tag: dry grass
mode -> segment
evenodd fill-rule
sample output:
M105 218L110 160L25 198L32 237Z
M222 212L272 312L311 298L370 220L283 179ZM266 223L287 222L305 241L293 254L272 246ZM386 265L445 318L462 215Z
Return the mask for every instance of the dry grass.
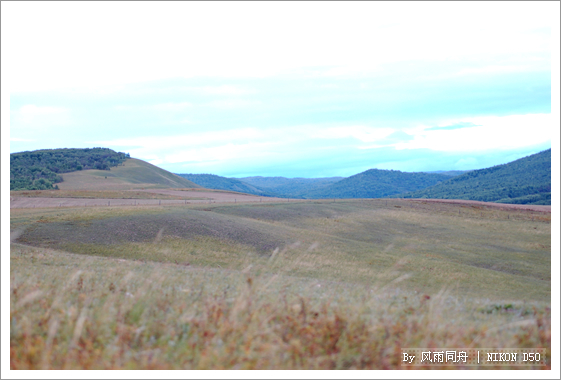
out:
M457 205L439 205L435 208L406 207L405 201L400 208L368 201L364 202L227 205L134 208L130 207L33 211L29 210L12 210L12 230L24 230L16 242L84 254L127 259L185 264L242 270L249 253L256 268L268 267L297 277L367 284L399 263L399 273L410 275L400 283L404 289L435 295L442 287L450 287L456 296L480 296L500 300L550 301L551 293L551 240L550 224L528 218L522 212L510 214L510 220L493 209L481 217L481 212L458 214ZM273 262L268 259L275 254Z
M523 347L546 348L547 363L550 363L550 309L542 303L497 304L469 298L458 299L442 292L432 297L401 290L386 280L382 281L390 287L349 284L298 278L257 271L249 266L241 271L218 269L190 268L180 265L91 257L17 245L11 246L11 282L10 313L11 369L400 369L400 348L405 347ZM534 369L549 369L549 365Z
M95 199L171 199L175 200L194 199L191 197L184 197L166 194L158 194L132 190L28 190L24 191L10 191L10 197L55 198L72 198ZM195 198L199 200L204 198Z
M216 205L173 207L11 210L11 323L11 369L400 369L401 347L451 348L546 348L547 365L534 369L551 369L550 261L551 253L551 229L546 216L518 211L461 209L459 205L432 205L393 200L386 201L304 202L290 204Z
M132 158L126 160L123 164L108 170L96 170L94 169L71 172L62 174L63 182L57 184L61 190L121 190L149 188L156 189L190 187L198 188L199 186L187 180L141 160Z

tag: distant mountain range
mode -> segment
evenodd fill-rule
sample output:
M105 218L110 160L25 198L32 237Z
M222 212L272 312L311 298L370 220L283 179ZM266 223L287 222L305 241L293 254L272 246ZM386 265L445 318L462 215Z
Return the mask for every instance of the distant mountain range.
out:
M231 178L202 174L178 174L201 186L214 189L239 191L257 195L309 199L334 198L382 198L386 197L417 198L465 199L506 203L551 204L551 149L512 162L486 169L467 171L405 172L392 170L371 169L346 178L340 177L318 178L253 177Z
M394 197L402 193L422 189L447 180L451 177L443 174L417 173L410 173L393 170L385 170L371 169L341 180L330 185L307 192L305 198L375 198Z
M539 153L519 159L509 163L479 170L475 170L452 178L442 183L402 195L405 198L465 199L491 202L546 205L551 205L551 148Z
M293 198L303 198L309 191L318 189L343 179L345 177L313 178L296 178L274 177L255 177L233 178L224 177L211 174L176 174L203 187L211 189L234 191L263 196Z
M407 173L398 171L372 169L347 178L342 177L310 178L260 177L229 178L206 174L176 174L203 187L221 190L237 191L264 196L307 199L338 198L377 198L388 197L425 188L449 179L450 174L422 173Z
M344 179L344 177L307 178L265 177L257 176L255 177L249 177L239 178L239 180L248 183L265 190L280 197L301 198L306 198L309 192L323 188Z
M229 178L211 174L175 174L190 181L202 187L210 189L233 191L238 192L258 195L261 196L275 196L277 195L255 186L250 183L244 182L234 178Z
M131 158L126 154L103 148L87 149L57 149L15 153L10 155L10 190L75 189L120 189L143 188L191 188L200 187L266 196L307 199L340 198L382 198L386 197L413 198L460 199L507 203L534 204L551 204L551 149L505 164L467 172L461 171L419 172L413 173L390 170L371 169L349 177L307 178L263 177L228 178L210 174L173 174L141 160Z

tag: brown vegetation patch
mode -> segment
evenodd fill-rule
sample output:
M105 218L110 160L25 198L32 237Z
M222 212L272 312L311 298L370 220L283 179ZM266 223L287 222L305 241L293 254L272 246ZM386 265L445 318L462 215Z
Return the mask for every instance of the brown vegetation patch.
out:
M514 204L510 204L489 202L485 202L469 200L445 199L410 199L416 201L420 201L423 203L435 202L440 203L445 203L466 205L470 205L475 208L480 207L484 207L497 208L503 210L524 210L542 212L547 213L551 213L551 205L536 205Z
M544 304L499 302L493 303L470 299L457 300L444 292L432 294L405 292L395 289L384 291L342 283L324 282L273 275L259 275L252 271L194 270L171 264L145 264L132 261L84 257L61 252L12 245L10 293L10 369L181 369L185 370L200 369L302 369L522 369L551 370L551 309ZM460 365L402 367L401 349L406 347L510 348L521 347L543 348L545 365L517 366L502 363L492 366L466 366Z
M203 211L193 210L186 212L176 212L168 211L154 214L143 214L121 217L109 217L102 219L94 219L86 222L72 221L44 223L32 225L17 240L22 243L51 248L59 248L72 244L78 244L83 243L90 244L113 245L131 242L152 242L160 233L164 236L177 237L183 239L192 239L202 236L206 236L229 242L250 246L262 253L269 253L276 248L284 246L287 242L262 228L248 224L237 223L234 219Z

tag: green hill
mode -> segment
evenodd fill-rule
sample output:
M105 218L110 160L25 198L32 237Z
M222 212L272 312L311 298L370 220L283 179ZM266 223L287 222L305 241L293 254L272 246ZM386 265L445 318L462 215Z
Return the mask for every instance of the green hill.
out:
M307 192L305 198L376 198L391 197L406 192L413 191L428 187L449 179L450 175L425 173L410 173L393 170L387 170L371 169L341 180L325 187Z
M262 189L234 178L229 178L211 174L177 174L177 175L205 188L212 189L232 191L263 196L274 196L274 195Z
M30 151L10 154L10 190L45 190L52 189L55 184L63 181L61 174L76 171L91 169L96 169L106 171L121 164L130 156L124 153L105 148L65 149L53 149Z
M14 153L10 155L10 190L47 190L59 188L65 190L123 190L145 188L200 188L194 183L144 161L132 158L127 154L104 148L85 149L51 149Z
M406 198L462 199L492 202L545 205L551 205L551 148L539 153L505 164L479 170L475 170L453 178L432 187L402 195Z

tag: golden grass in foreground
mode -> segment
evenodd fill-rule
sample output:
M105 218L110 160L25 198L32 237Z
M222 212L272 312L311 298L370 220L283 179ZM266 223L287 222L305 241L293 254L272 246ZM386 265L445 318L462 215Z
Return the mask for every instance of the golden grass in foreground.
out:
M79 255L46 249L11 244L10 317L11 369L400 369L400 351L401 347L468 348L493 347L520 347L547 348L547 366L535 369L550 369L551 312L546 303L499 304L472 298L454 298L444 292L432 297L399 290L397 281L371 286L293 277L253 270L248 260L245 270L227 270Z

